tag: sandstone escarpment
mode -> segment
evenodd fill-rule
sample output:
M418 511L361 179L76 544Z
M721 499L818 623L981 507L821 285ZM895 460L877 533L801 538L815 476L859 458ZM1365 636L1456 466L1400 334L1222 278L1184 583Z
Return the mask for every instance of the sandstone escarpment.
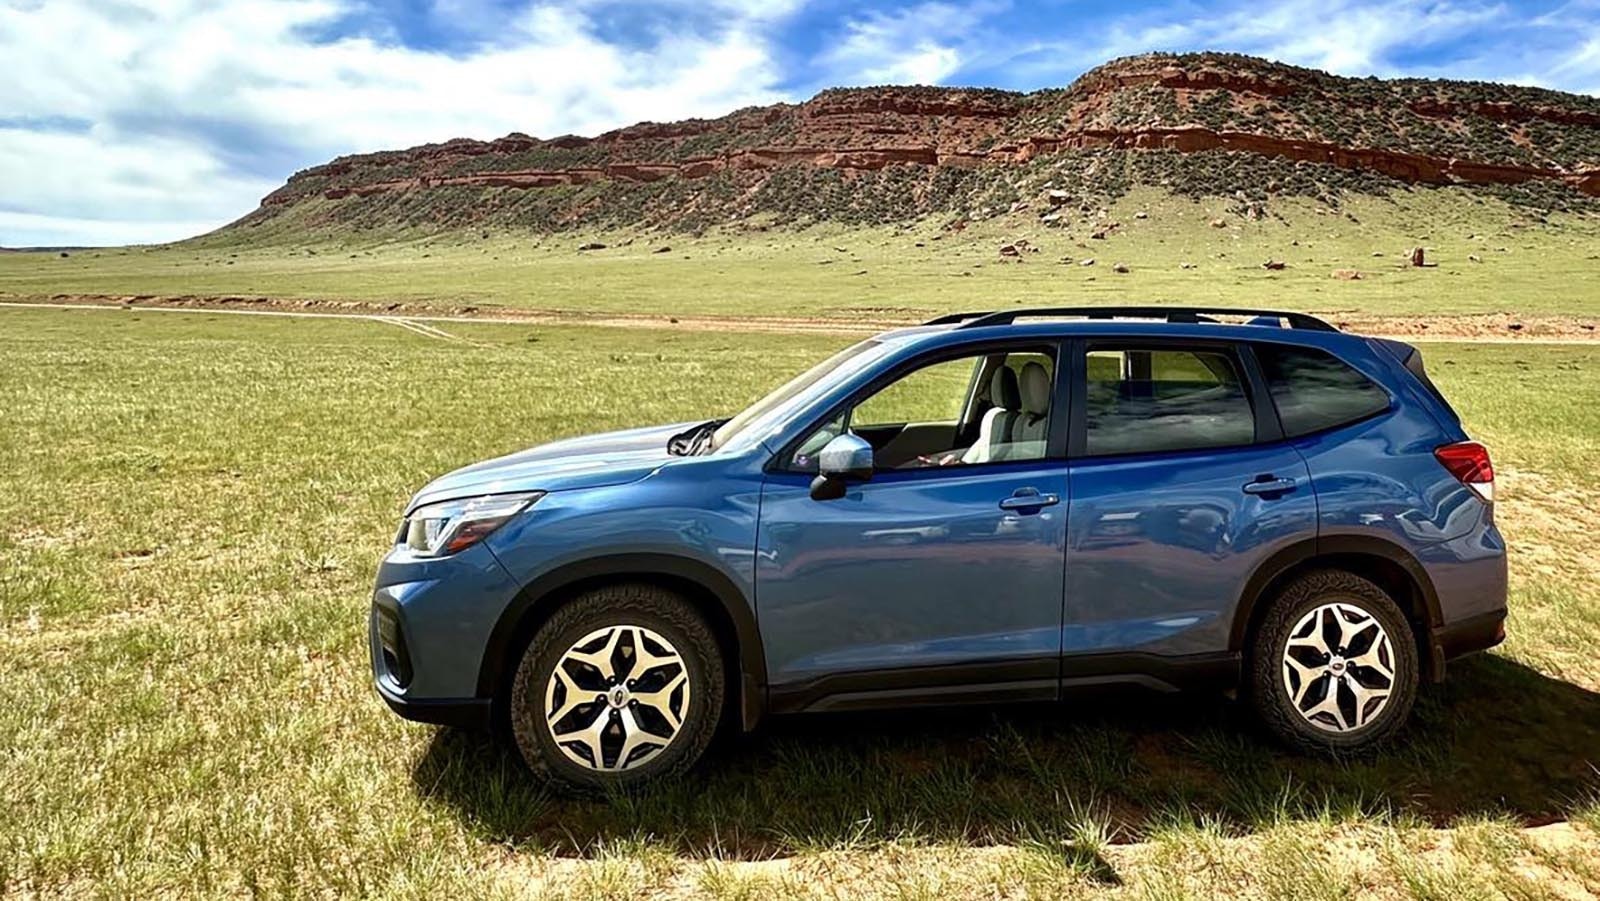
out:
M1024 94L993 90L904 87L828 90L803 103L743 109L717 119L638 124L589 138L569 135L543 140L516 133L489 142L461 139L403 150L343 157L296 174L244 222L255 225L312 201L324 221L373 212L373 198L389 204L410 223L449 227L484 218L557 225L605 210L651 224L673 224L673 208L737 214L799 203L793 195L870 175L875 192L890 182L898 191L879 204L884 219L955 207L1014 168L1058 157L1059 167L1099 164L1082 153L1218 154L1324 167L1410 184L1518 185L1531 183L1568 190L1576 197L1600 197L1600 99L1537 89L1471 82L1353 79L1232 54L1150 55L1116 61L1086 73L1069 88ZM551 189L556 193L533 202L504 195ZM1217 191L1254 190L1261 186L1218 184ZM828 203L808 212L815 218L830 218ZM1245 163L1224 170L1261 171Z

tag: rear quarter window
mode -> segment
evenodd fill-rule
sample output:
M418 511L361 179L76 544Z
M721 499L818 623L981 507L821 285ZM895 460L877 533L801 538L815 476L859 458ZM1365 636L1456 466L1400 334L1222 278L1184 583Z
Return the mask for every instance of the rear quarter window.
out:
M1384 390L1358 371L1327 352L1311 348L1256 344L1255 351L1287 437L1296 437L1352 423L1388 409L1391 399Z

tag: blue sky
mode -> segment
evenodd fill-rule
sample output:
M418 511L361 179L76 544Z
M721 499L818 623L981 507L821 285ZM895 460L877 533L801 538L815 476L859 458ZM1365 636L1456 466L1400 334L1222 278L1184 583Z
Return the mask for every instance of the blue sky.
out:
M1220 49L1255 54L1350 75L1408 75L1509 81L1600 94L1600 0L1521 2L1477 0L1170 0L1111 4L1001 0L810 2L803 0L568 0L556 4L523 0L0 0L0 50L9 84L0 89L0 246L166 241L206 231L244 214L295 170L343 154L463 137L492 138L516 130L540 136L595 132L639 121L718 115L744 105L802 99L827 86L896 83L983 85L1025 90L1066 84L1087 68L1113 57L1152 50Z

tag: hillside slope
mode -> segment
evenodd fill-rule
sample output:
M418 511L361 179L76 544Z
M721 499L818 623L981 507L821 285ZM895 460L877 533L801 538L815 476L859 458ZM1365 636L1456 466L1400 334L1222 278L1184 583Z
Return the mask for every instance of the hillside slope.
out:
M1408 185L1477 185L1508 200L1544 208L1600 209L1600 98L1473 81L1351 79L1234 54L1147 55L1118 60L1088 72L1068 88L1023 94L985 89L898 87L828 90L803 103L747 108L717 119L635 125L590 138L566 136L543 140L516 133L490 142L461 139L403 150L348 156L299 172L232 229L417 227L444 230L489 224L551 229L633 225L688 230L763 217L780 224L901 222L931 214L978 220L1032 205L1049 217L1044 191L1085 213L1139 184L1158 185L1180 194L1235 196L1244 204L1261 204L1278 195L1307 196L1335 206L1345 191L1379 192Z

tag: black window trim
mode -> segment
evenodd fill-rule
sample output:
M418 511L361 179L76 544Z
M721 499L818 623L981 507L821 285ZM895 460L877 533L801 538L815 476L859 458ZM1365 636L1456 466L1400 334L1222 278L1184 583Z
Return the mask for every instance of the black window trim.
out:
M1068 458L1074 460L1091 459L1096 460L1159 454L1208 453L1259 446L1284 440L1284 431L1249 341L1197 338L1184 336L1100 335L1072 339L1069 350L1071 398L1068 408L1070 418L1068 448ZM1181 350L1222 353L1234 360L1242 377L1241 384L1254 421L1254 439L1249 443L1163 450L1089 454L1087 446L1087 354L1093 350Z
M1274 416L1279 422L1279 432L1283 440L1294 441L1318 436L1359 424L1395 411L1398 400L1395 394L1381 382L1331 351L1316 346L1284 342L1258 341L1248 342L1248 349L1263 394L1268 400ZM1273 395L1256 353L1258 347L1284 348L1324 354L1357 374L1369 384L1377 388L1387 400L1384 406L1361 416L1298 434L1290 434L1281 421L1281 414L1277 408L1277 400Z
M996 352L1007 353L1031 351L1048 353L1053 357L1051 409L1047 426L1045 456L1034 460L1006 460L913 470L883 470L884 474L906 472L932 472L955 475L1000 468L1067 460L1068 429L1072 418L1072 380L1064 377L1070 367L1063 363L1070 358L1071 339L1034 335L995 338L935 348L907 359L881 372L859 388L812 419L769 459L763 470L770 474L815 475L792 467L789 462L801 444L819 428L867 397L917 369L965 357L982 357ZM968 415L973 385L969 385L969 395L963 406L962 416Z

